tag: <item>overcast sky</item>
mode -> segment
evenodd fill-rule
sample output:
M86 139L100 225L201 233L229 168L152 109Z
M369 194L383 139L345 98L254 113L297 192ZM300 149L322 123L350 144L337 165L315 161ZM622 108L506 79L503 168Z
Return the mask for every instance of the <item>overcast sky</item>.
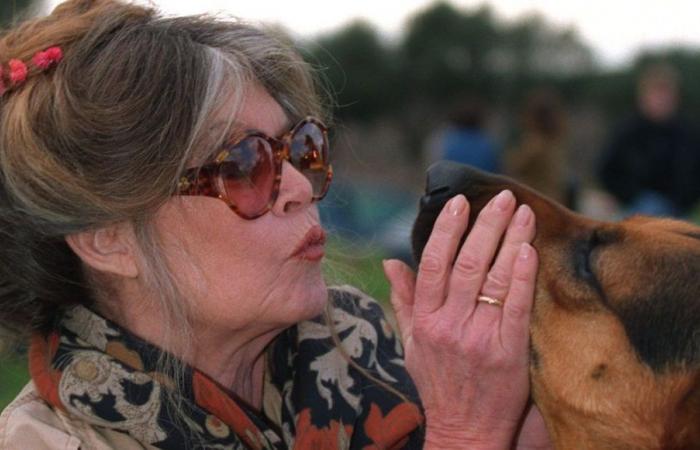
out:
M489 0L491 4L501 18L512 19L536 10L555 24L574 26L587 43L591 44L603 63L608 65L627 62L641 47L657 47L680 43L700 46L700 0ZM300 35L311 35L335 29L354 18L363 17L373 23L386 35L397 35L407 17L430 4L431 0L352 0L348 1L310 0L283 1L275 0L152 0L163 12L175 14L190 14L204 12L223 12L250 20L280 23L293 33ZM453 0L452 4L474 8L484 1ZM58 4L62 0L48 0L50 7Z

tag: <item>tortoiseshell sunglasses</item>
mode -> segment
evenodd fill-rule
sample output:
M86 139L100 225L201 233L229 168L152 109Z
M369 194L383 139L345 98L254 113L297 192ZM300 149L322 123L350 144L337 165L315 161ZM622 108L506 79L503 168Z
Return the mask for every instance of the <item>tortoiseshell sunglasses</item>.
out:
M321 200L325 195L332 179L332 168L328 160L328 129L319 119L308 117L299 122L280 138L270 137L260 132L251 132L238 141L226 143L213 161L200 167L188 169L179 180L178 195L198 195L214 197L224 200L234 212L244 219L251 220L263 215L270 210L278 197L282 174L283 161L288 161L311 182L313 194L312 201Z

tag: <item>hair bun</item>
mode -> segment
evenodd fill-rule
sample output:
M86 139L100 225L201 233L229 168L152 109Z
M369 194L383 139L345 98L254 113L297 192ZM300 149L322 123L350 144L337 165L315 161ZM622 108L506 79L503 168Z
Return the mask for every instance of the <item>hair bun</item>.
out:
M149 20L156 14L154 9L117 0L69 0L57 6L50 15L40 18L35 18L27 20L7 31L0 38L0 54L2 58L1 63L6 65L11 58L28 63L38 53L52 47L60 47L65 53L73 42L81 39L93 28L108 23L112 30L133 23L141 23Z

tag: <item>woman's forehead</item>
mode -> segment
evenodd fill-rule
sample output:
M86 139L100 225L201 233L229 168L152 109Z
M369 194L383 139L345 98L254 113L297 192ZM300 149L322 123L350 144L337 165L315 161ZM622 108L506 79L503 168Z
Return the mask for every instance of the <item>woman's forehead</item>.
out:
M290 129L291 123L280 105L260 85L250 85L240 97L233 94L225 94L223 102L210 119L203 148L204 153L199 155L198 159L201 164L217 153L216 146L227 142L240 140L247 133L253 131L261 132L272 137L280 136Z
M239 104L237 104L236 96L231 95L215 115L214 122L221 123L220 131L227 131L229 135L255 130L271 136L279 136L288 130L291 125L284 111L277 101L263 88L257 84L251 84L244 92Z

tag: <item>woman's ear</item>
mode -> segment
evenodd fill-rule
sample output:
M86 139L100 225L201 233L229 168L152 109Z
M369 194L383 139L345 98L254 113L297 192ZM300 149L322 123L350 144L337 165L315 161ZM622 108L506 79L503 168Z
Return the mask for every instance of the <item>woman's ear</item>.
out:
M65 240L70 247L86 265L101 272L132 278L138 277L139 273L137 261L137 249L135 235L131 224L125 223L120 223L72 234L66 236Z

